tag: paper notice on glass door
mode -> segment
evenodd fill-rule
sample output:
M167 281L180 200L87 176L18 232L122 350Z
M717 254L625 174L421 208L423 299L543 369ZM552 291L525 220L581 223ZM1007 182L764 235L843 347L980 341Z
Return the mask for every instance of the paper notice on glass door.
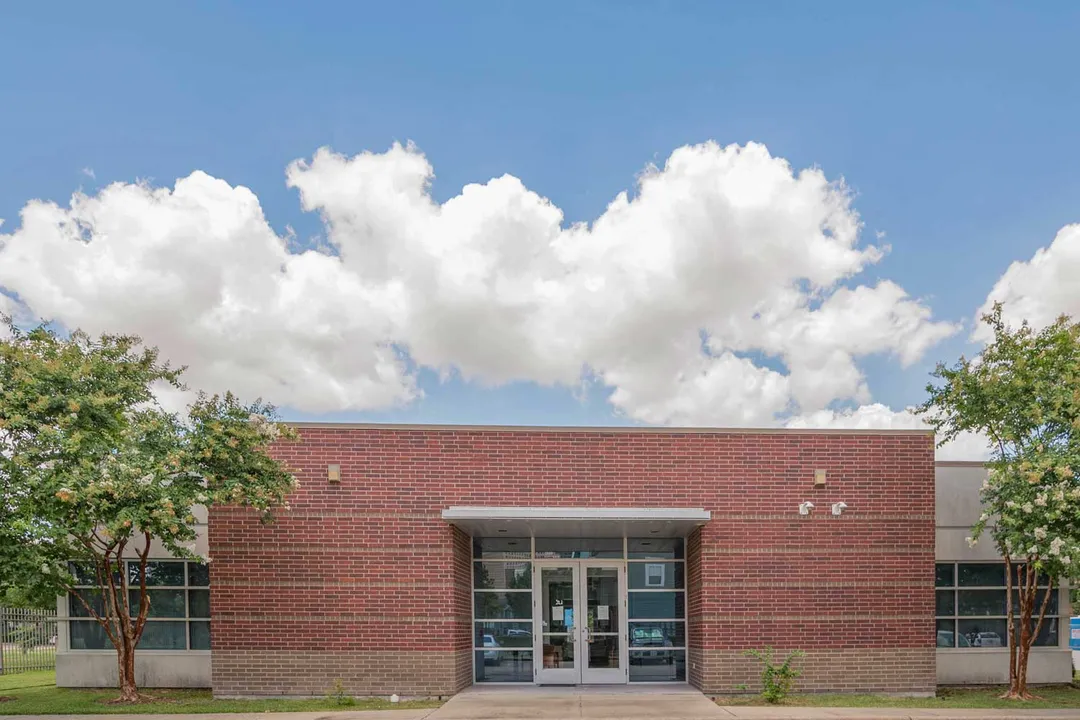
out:
M607 621L609 618L609 606L605 605L597 605L597 620L602 621Z

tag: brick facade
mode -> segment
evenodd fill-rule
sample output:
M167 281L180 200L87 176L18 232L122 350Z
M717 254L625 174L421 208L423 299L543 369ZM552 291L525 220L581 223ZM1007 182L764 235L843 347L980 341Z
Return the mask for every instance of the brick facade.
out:
M299 475L301 488L275 524L263 527L250 512L215 508L208 523L213 577L213 684L216 695L324 694L339 680L354 694L452 694L472 682L471 568L469 538L440 519L441 511L451 505L636 507L693 507L712 511L712 521L687 539L688 671L690 682L708 692L732 692L740 683L756 683L755 666L741 651L766 646L804 649L802 688L812 690L932 692L935 686L934 581L934 459L932 435L920 433L860 433L360 427L301 426L302 442L277 445L275 452ZM326 465L341 465L341 484L327 482ZM799 516L796 506L806 499L818 506L810 517ZM829 515L829 505L840 500L850 506L840 518ZM827 487L813 488L814 470L827 470Z

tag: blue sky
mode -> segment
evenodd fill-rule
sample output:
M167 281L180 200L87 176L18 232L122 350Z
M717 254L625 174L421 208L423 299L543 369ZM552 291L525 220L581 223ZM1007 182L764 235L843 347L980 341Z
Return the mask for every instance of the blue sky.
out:
M919 401L932 363L978 349L968 341L972 319L1010 263L1028 260L1065 225L1079 221L1080 82L1075 55L1080 9L1075 3L685 3L597 2L583 3L128 3L6 3L0 13L0 81L6 110L0 114L0 232L14 232L22 206L35 197L65 204L73 191L95 192L110 182L143 179L166 186L197 169L255 192L271 226L281 234L290 225L302 241L324 231L317 213L305 213L284 178L285 165L326 145L347 155L412 140L434 166L433 198L444 202L465 185L509 173L563 210L567 221L590 221L651 162L662 164L675 148L712 139L723 145L757 140L796 169L818 166L830 180L845 178L864 226L862 242L886 242L891 252L857 277L860 284L887 277L933 309L933 318L966 324L905 369L887 354L859 358L873 400L897 408ZM418 378L425 397L399 409L367 411L288 412L289 416L448 422L629 423L606 402L607 389L593 383L584 391L519 382L487 389L423 369Z

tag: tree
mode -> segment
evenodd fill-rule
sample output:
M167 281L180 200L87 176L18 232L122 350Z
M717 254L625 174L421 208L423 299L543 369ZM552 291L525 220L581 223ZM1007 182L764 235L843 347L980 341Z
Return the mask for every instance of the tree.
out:
M290 472L264 451L278 437L294 437L290 430L274 422L274 408L259 401L246 406L232 395L198 396L182 415L168 412L157 403L154 390L161 385L180 388L181 371L159 361L156 349L143 347L136 337L107 335L94 339L79 331L65 338L43 327L24 333L9 323L11 338L0 342L0 542L0 593L16 587L31 598L69 593L102 628L117 652L120 701L137 701L134 657L151 606L146 588L148 559L153 541L175 557L195 559L195 506L231 504L251 507L269 521L275 508L287 507L286 497L297 485ZM96 591L72 593L77 576L92 578ZM132 561L130 578L124 560Z
M1025 324L1014 330L1004 325L1000 304L982 320L992 328L995 336L974 361L962 358L951 368L939 363L932 376L943 382L926 386L930 396L919 409L938 432L939 445L949 441L962 432L977 432L988 438L992 447L987 479L980 490L985 511L973 528L969 543L973 545L987 531L1005 562L1007 581L1008 644L1010 649L1009 689L1002 697L1028 700L1027 667L1031 645L1042 628L1057 579L1080 577L1080 412L1080 325L1063 316L1040 332ZM1040 597L1039 585L1047 585Z

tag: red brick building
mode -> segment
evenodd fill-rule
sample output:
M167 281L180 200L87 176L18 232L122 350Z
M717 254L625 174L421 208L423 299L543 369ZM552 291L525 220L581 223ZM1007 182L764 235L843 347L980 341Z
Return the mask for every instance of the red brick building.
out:
M802 690L933 692L936 686L935 593L935 472L933 436L926 432L411 427L300 424L301 442L281 444L275 450L298 475L302 487L274 525L265 526L243 509L214 509L210 515L213 687L216 695L321 695L338 679L349 693L448 695L476 682L573 683L686 682L714 694L757 683L758 665L742 653L749 648L802 649Z

